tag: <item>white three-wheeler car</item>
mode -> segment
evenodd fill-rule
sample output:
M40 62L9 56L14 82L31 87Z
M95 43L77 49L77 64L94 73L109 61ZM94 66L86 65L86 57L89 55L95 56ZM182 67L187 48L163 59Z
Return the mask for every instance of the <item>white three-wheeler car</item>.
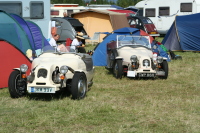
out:
M91 56L85 53L77 53L68 47L66 48L65 52L60 52L56 49L50 46L46 46L43 50L41 55L33 60L31 68L30 75L26 75L28 68L27 64L22 64L19 68L15 68L13 72L10 74L9 81L9 90L11 97L16 98L23 96L27 93L55 93L60 90L70 90L73 99L81 99L85 97L87 91L89 86L93 84L94 69L93 62Z
M118 78L122 78L122 75L127 75L127 77L137 77L141 78L145 77L152 78L158 77L163 79L167 79L168 75L168 67L167 58L161 57L162 56L157 56L157 54L153 54L152 50L156 45L152 47L150 43L150 39L149 36L145 36L125 35L117 35L117 40L111 42L107 44L107 60L108 62L106 68L112 68L115 77Z

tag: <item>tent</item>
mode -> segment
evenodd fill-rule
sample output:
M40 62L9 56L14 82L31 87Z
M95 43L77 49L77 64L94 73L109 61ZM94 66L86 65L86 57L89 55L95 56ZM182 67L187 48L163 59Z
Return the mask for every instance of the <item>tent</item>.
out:
M176 18L174 22L169 30L165 36L162 42L162 43L168 50L175 51L200 51L200 30L200 13L195 14L180 16L176 16Z
M1 10L0 11L0 38L9 42L12 44L14 44L15 47L19 49L25 54L28 49L32 49L31 44L25 32L24 31L24 30L16 20L11 16L5 12Z
M107 35L103 41L97 45L92 56L93 60L94 66L107 66L107 43L109 43L111 41L116 41L116 36L119 35L142 35L147 36L145 35L149 36L146 32L143 31L136 28L124 27L125 28L121 28L113 31L114 32L110 34L106 33ZM153 39L150 35L150 42L151 44L153 40Z
M44 46L49 45L48 41L45 39L39 26L33 22L31 21L26 21L22 18L19 16L15 14L10 14L19 24L23 29L28 37L30 43L33 51L38 50L36 49L40 49Z
M80 12L73 13L70 15L74 18L79 20L84 26L84 28L89 36L91 37L93 36L95 32L111 32L114 30L119 29L125 27L129 27L128 21L125 14L121 13L118 13L106 10L105 10L88 9ZM102 41L105 36L105 35L102 34L99 41Z
M38 25L30 21L26 21L22 18L19 16L15 14L9 14L1 10L0 11L0 38L7 41L11 43L25 54L28 49L30 49L34 52L35 50L43 48L41 47L43 46L50 45L44 37L42 33L40 27L39 29Z
M33 38L34 44L34 50L42 49L45 45L46 46L50 45L46 38L44 37L40 28L38 25L31 21L26 21L27 24L29 28Z
M21 50L16 47L15 46L15 45L2 39L0 39L0 48L1 52L0 53L1 61L0 78L0 88L8 87L8 79L10 74L13 70L13 68L19 68L21 64L27 64L30 69L31 65L31 62L23 52L21 52ZM27 71L30 72L30 70Z
M109 8L109 11L118 12L118 13L122 13L126 14L127 18L129 16L135 16L136 13L130 10L110 10Z

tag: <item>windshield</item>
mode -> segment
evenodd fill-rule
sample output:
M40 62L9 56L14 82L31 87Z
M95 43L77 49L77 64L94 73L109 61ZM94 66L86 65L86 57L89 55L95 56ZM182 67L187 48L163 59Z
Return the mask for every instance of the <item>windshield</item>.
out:
M151 46L149 36L141 36L125 35L117 35L117 47L120 48L120 47L129 45L130 46L145 46L143 47L151 48Z
M143 23L148 24L153 24L153 22L148 18L142 18Z
M74 48L75 47L67 46L66 46L62 44L56 47L53 47L49 45L48 46L44 46L41 51L40 49L41 54L42 53L75 53L76 52Z

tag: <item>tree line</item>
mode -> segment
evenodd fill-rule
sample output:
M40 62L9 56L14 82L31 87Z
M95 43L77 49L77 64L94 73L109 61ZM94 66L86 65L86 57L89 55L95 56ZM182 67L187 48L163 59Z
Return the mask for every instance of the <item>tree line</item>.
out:
M124 8L129 6L133 6L138 2L142 0L117 0L117 2L114 1L116 0L51 0L51 4L79 4L79 6L87 6L87 4L96 4L103 5L101 4L116 5Z

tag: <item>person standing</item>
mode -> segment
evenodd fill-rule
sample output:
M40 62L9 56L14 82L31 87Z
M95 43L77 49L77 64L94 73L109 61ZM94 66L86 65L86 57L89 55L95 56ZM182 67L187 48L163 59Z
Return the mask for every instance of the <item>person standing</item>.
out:
M67 13L68 12L63 12L63 18L70 18Z

